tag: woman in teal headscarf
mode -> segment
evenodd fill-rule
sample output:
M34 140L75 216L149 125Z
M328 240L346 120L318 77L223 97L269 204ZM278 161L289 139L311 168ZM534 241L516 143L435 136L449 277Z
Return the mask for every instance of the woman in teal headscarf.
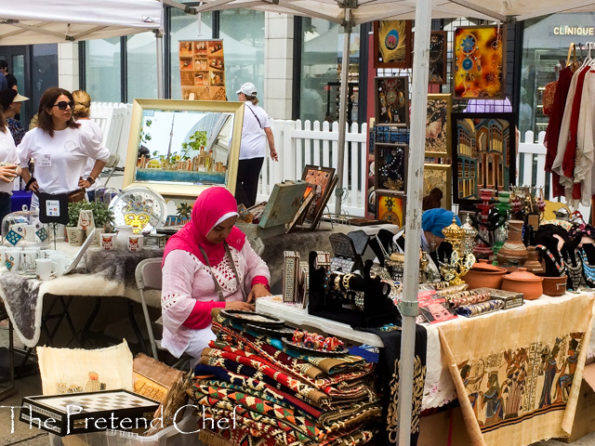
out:
M441 230L453 223L453 218L460 227L461 223L460 218L451 211L439 208L433 208L423 212L422 217L422 222L421 245L422 250L429 254L438 269L440 259L450 258L451 249L437 251L444 240L444 235Z

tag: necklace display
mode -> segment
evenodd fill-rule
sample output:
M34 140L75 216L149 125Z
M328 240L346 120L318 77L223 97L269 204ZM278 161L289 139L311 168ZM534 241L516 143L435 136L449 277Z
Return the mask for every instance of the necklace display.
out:
M583 265L584 279L587 285L591 288L595 288L595 265L589 264L588 259L586 253L582 247L579 252Z
M583 275L583 266L581 261L579 258L575 257L576 264L573 264L572 260L569 255L566 261L566 268L567 274L569 278L569 288L577 291L584 282Z
M545 256L547 256L556 269L560 277L563 274L565 266L564 262L561 258L559 263L553 254L546 246L539 244L540 245L536 245L536 248L541 250Z

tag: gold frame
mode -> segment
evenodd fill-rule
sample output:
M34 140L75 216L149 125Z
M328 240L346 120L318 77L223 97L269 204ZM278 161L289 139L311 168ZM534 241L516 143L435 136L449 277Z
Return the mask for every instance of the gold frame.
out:
M424 157L439 158L451 158L452 156L451 120L452 104L452 94L428 94L427 97L428 105L430 101L443 100L447 101L446 122L446 128L441 131L445 134L446 140L446 152L438 152L425 150ZM428 121L427 110L426 112L426 135L427 135ZM424 147L427 148L427 136L426 136Z
M446 179L439 182L440 185L444 180L445 187L443 191L443 204L443 208L450 210L452 206L452 164L442 164L424 163L424 176L423 191L422 195L423 197L427 196L432 188L437 186L436 184L432 184L433 187L426 186L426 173L433 171L445 172Z
M243 102L201 101L145 99L134 99L128 147L123 182L123 188L130 186L147 186L165 196L172 197L196 197L204 190L216 184L203 184L199 185L192 183L185 184L179 183L152 181L136 181L135 177L137 166L138 151L141 137L143 110L148 109L171 111L197 111L227 113L233 113L234 117L232 132L232 141L229 150L225 184L220 184L227 188L231 193L235 194L244 112Z

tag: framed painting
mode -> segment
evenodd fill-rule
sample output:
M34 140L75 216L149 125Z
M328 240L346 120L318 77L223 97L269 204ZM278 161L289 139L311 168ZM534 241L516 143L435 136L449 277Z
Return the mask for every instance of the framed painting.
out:
M374 21L374 68L412 68L412 42L411 21L405 20L389 20L385 21Z
M446 31L432 31L430 37L429 69L429 82L432 83L442 84L446 83L447 75L446 71L447 57L447 35Z
M398 77L379 77L375 78L375 125L388 124L400 124L407 125L409 120L409 103L408 82L409 80L407 76L402 76Z
M504 46L504 28L499 26L477 26L475 27L462 27L455 30L454 35L453 64L453 84L454 97L458 99L480 98L489 99L499 99L504 98L504 83L505 79L504 60L505 51Z
M515 182L516 162L516 148L515 125L516 119L514 114L486 114L454 113L452 117L453 161L453 170L455 178L453 180L453 199L454 203L469 204L479 202L479 190L485 188L500 191L509 190L509 186Z
M165 100L134 99L129 142L123 182L123 186L147 186L165 196L196 197L202 190L215 185L226 187L235 194L237 170L244 109L243 104L239 102Z
M374 151L375 185L376 189L387 189L396 192L406 193L406 180L408 153L408 146L405 144L398 144L376 143L374 146Z
M423 199L422 204L423 211L434 207L438 207L451 210L452 166L449 164L437 164L425 163L424 168Z
M400 227L404 226L405 220L406 196L392 191L382 190L376 190L376 218L383 221L400 226Z
M314 194L310 205L306 209L304 215L303 222L309 223L311 227L315 227L323 213L326 205L336 182L334 168L311 165L305 165L302 175L302 179L309 184L304 193L304 197L312 193Z
M427 105L426 135L425 144L425 157L440 157L451 158L451 134L450 130L451 122L452 98L450 94L428 94Z

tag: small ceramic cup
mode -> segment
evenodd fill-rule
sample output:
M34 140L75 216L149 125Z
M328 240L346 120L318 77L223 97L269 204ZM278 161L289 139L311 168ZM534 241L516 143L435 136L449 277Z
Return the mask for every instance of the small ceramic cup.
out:
M40 258L36 260L36 271L38 276L40 280L50 280L54 267L54 263L52 259L44 258Z
M21 249L17 248L9 248L4 251L4 263L7 269L12 272L16 272L20 269L21 253Z
M100 242L101 246L104 250L115 250L116 248L116 233L102 233L101 236Z
M143 248L143 243L144 239L143 235L130 235L128 238L128 249L130 252L134 252L141 251Z

